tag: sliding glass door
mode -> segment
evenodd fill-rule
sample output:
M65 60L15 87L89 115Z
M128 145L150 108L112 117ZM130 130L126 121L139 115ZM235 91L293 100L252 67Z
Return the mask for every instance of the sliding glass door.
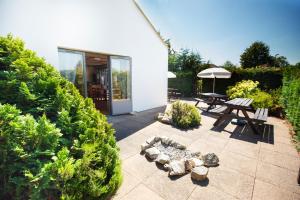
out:
M129 57L117 56L110 56L111 81L112 106L112 114L114 115L119 114L123 114L132 112L132 107L131 86L131 60Z

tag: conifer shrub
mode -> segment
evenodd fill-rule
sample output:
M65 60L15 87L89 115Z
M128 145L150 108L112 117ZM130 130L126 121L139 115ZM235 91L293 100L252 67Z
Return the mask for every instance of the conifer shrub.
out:
M191 128L199 126L201 119L200 113L196 107L183 102L177 101L176 102L172 104L171 111L172 121L175 126L180 128L185 129Z
M61 76L57 70L43 59L37 56L35 52L25 48L23 41L10 35L0 38L0 173L0 199L105 199L115 191L121 182L121 175L120 162L113 129L107 121L105 116L96 109L91 99L83 98L73 84Z

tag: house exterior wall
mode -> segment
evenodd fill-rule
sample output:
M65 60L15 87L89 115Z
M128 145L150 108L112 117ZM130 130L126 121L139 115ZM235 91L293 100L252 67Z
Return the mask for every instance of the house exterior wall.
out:
M5 35L9 33L20 37L26 42L26 46L35 51L47 61L56 67L58 66L58 47L64 47L86 51L90 51L115 55L128 56L132 58L132 89L133 111L140 111L160 106L165 105L167 101L167 76L168 54L167 49L158 36L138 9L132 0L23 0L0 0L0 34Z

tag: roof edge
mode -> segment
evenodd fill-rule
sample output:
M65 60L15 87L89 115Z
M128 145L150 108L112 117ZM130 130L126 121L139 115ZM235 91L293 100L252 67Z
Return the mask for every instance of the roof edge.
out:
M162 37L158 31L157 31L155 27L147 16L144 12L140 6L137 2L136 0L131 0L133 1L135 5L138 9L140 12L144 17L155 33L159 38L165 47L168 48L168 45L167 45Z

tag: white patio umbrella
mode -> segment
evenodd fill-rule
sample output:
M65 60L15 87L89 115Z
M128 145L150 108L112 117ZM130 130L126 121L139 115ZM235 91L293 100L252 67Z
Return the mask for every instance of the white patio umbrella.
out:
M173 72L169 71L168 72L168 78L176 78L176 76Z
M223 68L215 67L211 68L209 68L202 71L197 74L198 77L203 78L212 78L214 79L213 84L213 92L214 94L215 86L215 79L218 78L230 78L231 76L231 72L228 71Z

